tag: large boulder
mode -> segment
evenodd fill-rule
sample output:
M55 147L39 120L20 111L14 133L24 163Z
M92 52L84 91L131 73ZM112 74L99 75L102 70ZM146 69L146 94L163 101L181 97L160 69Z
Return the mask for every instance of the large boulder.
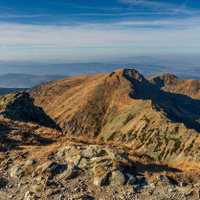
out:
M71 163L75 165L78 165L82 157L80 156L82 155L77 155L79 154L75 155L71 157L70 156L65 158L66 161Z
M90 145L88 149L87 147L87 149L83 151L81 155L85 157L90 158L103 156L107 153L106 152L102 147L95 145Z
M49 172L53 172L59 165L57 163L53 162L46 162L48 163L44 163L42 166L38 166L36 170L39 174Z
M105 185L106 182L108 178L109 173L107 172L101 175L97 176L94 177L94 182L93 180L94 185L99 186L101 186Z
M61 173L62 174L57 175L57 179L61 180L62 179L67 180L72 178L75 177L76 173L77 175L77 170L73 167L68 167L66 170Z
M123 161L129 161L128 155L127 155L126 151L121 148L118 148L109 147L105 148L105 149L108 155L112 160Z
M121 171L117 170L118 171L114 171L112 172L111 181L111 185L120 186L124 185L126 180L124 175Z
M57 154L58 158L64 159L69 156L72 155L73 155L77 154L80 149L80 147L78 146L72 145L74 146L69 145L67 146L61 147L58 152Z

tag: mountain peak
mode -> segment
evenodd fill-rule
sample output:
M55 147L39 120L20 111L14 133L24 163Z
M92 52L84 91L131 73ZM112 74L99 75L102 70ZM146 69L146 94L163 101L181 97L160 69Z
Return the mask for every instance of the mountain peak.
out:
M121 75L122 76L128 79L128 80L135 79L141 82L145 80L145 79L137 70L133 69L129 68L131 69L123 69L117 70L111 73L110 74L111 77L114 73L115 74L119 76Z
M166 73L167 74L162 74L154 76L148 79L149 81L150 82L155 85L159 88L161 88L167 85L168 86L169 86L173 83L179 80L180 80L180 79L172 74Z
M123 76L127 78L128 80L133 79L137 80L141 82L144 82L145 80L146 79L142 76L144 75L142 75L137 71L133 69L124 69L123 72Z

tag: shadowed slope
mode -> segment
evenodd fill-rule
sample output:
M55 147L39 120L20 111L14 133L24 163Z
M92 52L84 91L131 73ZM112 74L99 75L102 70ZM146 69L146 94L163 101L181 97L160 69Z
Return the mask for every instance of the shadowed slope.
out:
M160 75L154 76L148 79L149 81L150 82L158 87L158 88L171 93L183 94L195 99L200 99L200 81L193 79L187 80L183 80L178 78L171 74L162 74Z
M21 93L13 93L1 96L0 97L0 115L1 117L10 119L15 121L32 122L38 123L38 124L46 126L53 128L59 128L56 124L50 117L45 114L42 108L34 106L33 101L32 97L31 99L29 93L23 92L19 92Z

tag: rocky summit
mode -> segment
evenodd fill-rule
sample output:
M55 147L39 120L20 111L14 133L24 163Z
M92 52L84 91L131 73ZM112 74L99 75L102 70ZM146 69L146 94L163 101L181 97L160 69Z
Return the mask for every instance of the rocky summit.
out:
M55 129L46 128L35 124L28 123L20 123L7 120L1 121L1 130L0 135L1 143L5 144L1 149L0 159L1 163L0 174L0 187L1 199L22 199L26 200L33 199L53 199L57 200L88 199L128 199L199 199L200 186L198 182L200 175L195 173L200 172L198 168L191 168L191 172L180 170L181 166L174 168L162 164L144 154L139 154L130 148L116 143L107 143L64 136Z
M122 69L108 74L86 75L75 77L70 77L37 85L25 92L14 93L0 96L0 199L21 199L25 200L36 199L53 199L57 200L90 199L106 200L143 199L178 199L191 200L200 198L200 151L200 103L198 99L199 89L193 84L187 84L193 81L185 81L168 74L160 75L147 79L134 69ZM175 90L175 83L180 83L188 85L184 88ZM195 93L187 93L190 87L194 89Z

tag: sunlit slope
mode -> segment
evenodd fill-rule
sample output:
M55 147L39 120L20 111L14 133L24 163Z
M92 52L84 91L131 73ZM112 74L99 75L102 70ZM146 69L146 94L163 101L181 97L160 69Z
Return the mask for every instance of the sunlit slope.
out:
M34 99L37 106L41 106L48 115L57 122L65 133L70 135L83 136L103 140L118 141L129 145L139 151L143 151L152 156L160 160L165 160L169 162L182 160L189 155L198 160L199 134L200 126L199 122L200 116L200 104L198 100L195 100L183 95L166 93L148 81L140 74L133 69L117 70L109 74L91 75L67 78L52 82L38 85L29 90Z

